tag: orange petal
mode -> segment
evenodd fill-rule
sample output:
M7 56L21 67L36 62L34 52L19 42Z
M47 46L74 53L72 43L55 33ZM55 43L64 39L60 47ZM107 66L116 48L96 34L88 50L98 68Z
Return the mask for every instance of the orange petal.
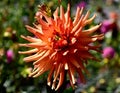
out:
M95 13L92 17L84 22L84 26L91 23L94 19L95 19L96 15Z
M97 30L101 25L102 24L98 25L97 25L87 30L84 30L82 34L84 36L90 35L91 34Z
M49 50L45 52L43 56L41 56L38 60L33 63L33 65L36 65L37 64L44 59L50 55L50 50Z
M83 16L82 16L79 21L73 28L71 32L72 33L79 29L81 26L80 26L83 19Z
M49 73L48 75L47 82L49 83L47 83L50 87L51 85L51 79L54 72L54 66L51 67L53 68L51 68Z
M36 38L34 38L30 36L24 37L26 36L21 35L21 39L22 38L29 41L30 42L42 42L40 39Z
M65 21L64 10L61 4L60 9L60 18L64 23Z
M20 51L17 53L24 54L30 54L38 52L38 49L36 48L34 49L33 49L26 51Z
M64 69L63 69L60 74L60 77L59 82L55 90L58 90L61 85L63 84L64 78L65 74L64 76L65 72L64 74Z
M87 11L87 12L83 19L83 21L84 23L90 14L90 11Z
M82 83L86 83L84 76L80 68L78 68L76 69L80 77L80 79Z
M35 42L37 43L33 43L23 44L19 44L19 46L29 47L36 48L45 47L47 45L44 43Z
M37 60L41 58L45 53L45 51L42 51L44 52L34 54L34 55L26 57L23 59L24 61L29 62Z
M79 9L81 8L77 7L77 10L74 21L73 22L74 27L78 22L80 18L83 11L83 8Z

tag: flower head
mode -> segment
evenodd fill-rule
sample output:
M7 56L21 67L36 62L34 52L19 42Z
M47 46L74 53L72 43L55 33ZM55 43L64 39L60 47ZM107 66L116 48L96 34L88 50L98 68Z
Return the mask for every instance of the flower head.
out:
M104 34L108 32L111 28L111 24L112 24L110 20L104 20L101 27L100 28L101 33L105 33Z
M8 51L7 49L6 55L7 59L7 63L9 63L13 61L14 55L13 50L9 49Z
M23 46L33 48L33 49L26 51L20 52L18 53L25 54L31 54L31 56L26 57L25 56L24 61L29 62L33 62L34 68L30 75L29 76L37 77L44 73L44 72L49 71L48 77L47 82L48 80L48 85L57 90L63 83L66 70L68 72L69 80L70 78L70 83L74 89L74 85L76 82L76 80L74 76L75 72L78 72L80 79L82 83L86 83L84 77L82 73L84 70L87 74L88 72L84 66L89 58L90 59L96 60L96 58L88 51L90 50L94 50L99 51L99 45L90 44L98 40L100 40L104 38L103 34L97 35L93 35L93 34L100 26L101 25L97 25L89 29L85 30L84 27L92 22L96 15L92 15L94 16L90 18L88 18L90 13L89 11L84 15L82 15L83 9L82 7L81 10L78 6L77 9L74 21L73 22L70 16L70 5L68 4L67 10L65 14L64 10L62 6L60 6L60 16L58 15L59 9L58 7L53 14L53 18L48 16L43 12L42 11L38 11L36 17L35 17L38 23L33 25L35 26L34 27L26 26L28 30L29 31L35 35L35 37L28 36L24 36L22 35L21 37L29 41L31 43L24 44L20 44L20 46Z
M113 58L115 54L115 50L111 47L105 47L103 50L103 54L101 55L105 58L106 58L110 59Z
M83 8L81 7L85 8L87 4L85 1L81 1L81 2L77 4L77 7Z

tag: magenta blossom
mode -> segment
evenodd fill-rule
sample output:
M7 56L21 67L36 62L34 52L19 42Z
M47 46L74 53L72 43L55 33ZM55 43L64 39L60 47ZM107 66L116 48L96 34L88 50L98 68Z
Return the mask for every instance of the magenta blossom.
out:
M105 22L104 20L100 29L101 33L105 33L104 34L108 32L111 28L111 21L109 20L105 20Z
M14 53L13 50L9 49L8 51L7 49L6 55L7 59L7 63L11 63L12 62L14 57Z
M87 4L85 1L82 1L76 5L78 6L76 7L83 8L81 7L85 8Z
M115 50L111 47L105 47L103 50L103 55L102 53L103 58L108 58L109 59L113 58L115 54Z

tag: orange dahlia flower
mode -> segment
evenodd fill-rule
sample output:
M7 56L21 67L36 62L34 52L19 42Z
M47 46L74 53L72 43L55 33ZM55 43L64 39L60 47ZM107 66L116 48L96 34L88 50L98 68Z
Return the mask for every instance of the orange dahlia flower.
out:
M29 76L37 77L44 73L44 72L49 71L48 77L47 80L49 86L56 90L63 84L64 79L65 71L67 71L70 81L72 87L74 88L74 86L76 82L75 75L74 77L75 72L78 72L80 79L82 83L86 83L84 77L82 73L84 70L87 74L88 72L85 67L85 65L88 59L91 59L96 60L96 58L88 51L90 50L94 50L99 51L99 45L94 45L94 42L103 39L103 34L98 35L92 34L101 26L99 25L93 26L92 28L85 30L84 27L92 22L96 15L92 15L94 16L90 18L88 18L90 13L89 11L84 15L82 15L83 9L84 8L80 9L78 6L75 17L73 22L70 16L70 5L68 4L67 10L65 14L64 10L62 6L60 6L60 16L58 15L59 9L58 7L53 14L53 18L48 16L45 12L39 10L36 15L37 24L34 24L34 27L26 26L28 31L29 31L35 35L35 37L27 36L20 36L24 39L25 39L31 43L24 44L20 44L20 46L23 46L33 48L33 49L26 51L21 51L18 53L23 54L29 54L29 56L24 58L24 61L29 62L33 62L34 68L30 74Z

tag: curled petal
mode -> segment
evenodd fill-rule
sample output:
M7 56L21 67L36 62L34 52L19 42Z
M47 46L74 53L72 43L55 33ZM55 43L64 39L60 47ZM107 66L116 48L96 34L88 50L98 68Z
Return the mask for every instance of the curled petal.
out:
M35 33L38 32L42 37L43 35L42 34L44 33L41 33L41 29L37 29L29 26L27 24L26 26L27 30L36 35Z
M50 52L51 51L46 51L43 56L41 56L38 60L33 63L33 65L36 65L37 64L44 59L49 56Z
M60 74L60 77L59 82L55 90L58 90L59 88L63 83L65 75L63 67L62 70Z
M31 37L30 36L24 37L26 36L21 35L21 38L25 39L30 42L42 42L40 39Z
M52 66L52 68L49 73L47 80L48 83L47 83L50 87L51 83L51 79L54 72L54 66Z
M40 43L37 42L35 43L23 44L19 44L20 46L31 47L33 48L44 47L47 45L44 43L38 42Z
M90 14L90 11L87 11L86 15L84 16L83 21L87 21L86 20Z
M83 16L82 16L79 21L76 25L76 27L75 25L71 32L72 33L76 31L80 26L83 19Z
M41 34L44 34L42 30L42 26L41 25L37 25L34 23L32 24L38 29Z
M96 15L95 13L91 18L86 20L84 23L84 25L90 24L94 19L95 19Z
M75 88L75 86L74 86L76 82L74 75L74 70L73 69L69 64L69 68L68 72L70 80L70 83L73 88Z
M95 37L99 40L102 40L104 38L104 34L99 34L101 35L95 35L91 37Z
M58 68L57 68L55 76L53 82L56 82L58 76L61 71L62 65L63 64L59 64Z
M34 49L33 49L26 51L20 51L17 53L24 54L30 54L38 52L38 49L36 48Z
M60 17L63 22L65 22L65 15L64 17L65 13L64 15L64 10L61 4L60 9Z
M58 16L58 9L60 8L57 7L53 15L54 16L54 20L57 20Z
M95 26L87 30L84 30L82 34L84 36L90 35L91 34L97 30L101 25L102 24Z
M66 23L65 21L66 25L67 25L69 21L70 15L70 4L68 4L67 11L65 15Z
M74 27L78 22L80 18L83 11L83 6L81 9L78 7L77 6L77 10L74 21L73 22Z
M28 62L37 60L42 57L45 53L45 51L42 51L44 52L34 54L34 55L26 57L23 59L24 61Z

